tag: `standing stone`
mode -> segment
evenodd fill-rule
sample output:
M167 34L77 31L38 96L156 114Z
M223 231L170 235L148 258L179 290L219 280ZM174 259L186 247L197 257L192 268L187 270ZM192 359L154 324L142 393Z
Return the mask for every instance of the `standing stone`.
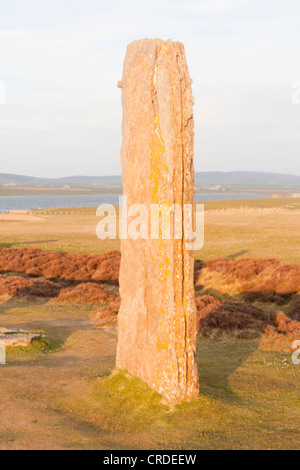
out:
M117 366L140 378L152 388L163 395L173 404L197 397L199 392L197 368L195 362L196 336L196 311L194 297L193 270L193 252L187 250L183 224L183 239L177 239L155 239L121 240L121 258L120 281L121 305L118 318L119 334L117 357ZM183 205L193 203L194 193L193 144L193 101L190 78L186 62L183 44L159 39L145 39L129 44L125 58L122 81L118 85L122 90L123 121L122 126L123 142L121 152L121 160L124 196L127 196L128 208L133 204L143 204L148 208L150 220L151 204Z

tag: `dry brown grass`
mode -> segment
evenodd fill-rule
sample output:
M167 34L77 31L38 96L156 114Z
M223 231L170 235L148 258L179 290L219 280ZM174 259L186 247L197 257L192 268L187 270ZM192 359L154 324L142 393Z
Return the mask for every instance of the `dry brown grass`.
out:
M300 199L261 199L259 200L242 200L210 201L205 203L205 246L201 251L196 253L196 257L204 260L229 256L235 259L244 258L275 258L281 261L300 263L300 253L298 249L300 237ZM15 247L25 246L34 247L39 247L44 250L50 250L91 253L102 253L107 251L119 249L119 240L100 241L96 235L96 227L99 220L96 216L96 208L81 208L38 211L33 211L33 215L42 216L43 222L36 223L28 221L0 221L0 246Z
M293 294L300 293L300 265L288 263L281 263L274 259L241 259L236 261L228 258L219 258L202 263L201 268L195 274L195 280L196 286L205 286L206 288L217 289L219 292L226 293L232 296L242 292L248 292L250 297L251 293L257 293L257 296L265 297L267 301L270 301L272 296L277 295L279 299Z
M93 254L57 252L56 251L48 252L39 249L27 248L0 248L0 272L12 272L25 273L29 276L34 277L38 277L42 276L48 279L70 281L68 282L100 281L105 282L118 283L120 260L120 252L116 251L106 253L101 255Z

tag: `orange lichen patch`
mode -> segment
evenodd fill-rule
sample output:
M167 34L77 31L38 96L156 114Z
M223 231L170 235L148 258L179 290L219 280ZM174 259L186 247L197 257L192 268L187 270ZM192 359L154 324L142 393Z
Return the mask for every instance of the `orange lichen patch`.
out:
M169 346L169 335L167 335L166 341L162 341L158 335L157 338L157 349L160 350L167 350Z

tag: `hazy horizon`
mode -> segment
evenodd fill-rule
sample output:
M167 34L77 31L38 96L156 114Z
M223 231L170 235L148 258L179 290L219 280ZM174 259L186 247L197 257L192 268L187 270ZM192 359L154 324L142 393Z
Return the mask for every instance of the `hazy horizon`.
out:
M103 175L105 174L93 174L95 175L85 173L83 174L69 174L62 176L45 176L47 175L36 176L32 174L9 173L0 171L0 175L7 174L7 175L31 177L45 179L57 179L64 178L87 177L117 177L115 176L122 177L121 173L109 174ZM228 170L224 171L214 170L196 170L195 173L260 173L280 175L287 176L291 176L300 177L300 174L290 173L275 172L271 172L251 170L250 171L246 170L234 170L232 171Z
M53 176L49 177L44 175L40 176L36 176L31 174L10 173L2 172L0 170L0 175L7 175L25 177L31 177L41 179L55 179L76 178L85 177L90 178L101 177L105 178L114 177L122 177L121 173L115 174L106 174L108 175L100 174L85 174L87 173L81 174L69 174L62 176ZM229 170L225 171L211 170L201 170L197 171L196 169L195 174L204 173L212 173L216 174L220 173L224 174L243 173L252 173L283 176L298 177L300 178L300 174L296 174L276 172L270 172L260 171L250 170L252 171L244 170L235 170L231 171Z
M120 175L119 155L121 143L121 94L116 82L121 79L123 62L127 44L136 39L147 37L170 38L184 42L191 76L193 80L195 131L195 171L256 171L300 175L300 161L298 151L300 144L300 105L291 100L296 87L300 85L300 66L298 58L298 47L300 36L300 4L294 0L288 0L283 3L279 0L172 0L161 1L113 0L109 3L93 0L54 1L49 4L32 0L1 0L0 5L0 82L6 86L6 104L0 103L0 172L41 177L64 177L72 175Z

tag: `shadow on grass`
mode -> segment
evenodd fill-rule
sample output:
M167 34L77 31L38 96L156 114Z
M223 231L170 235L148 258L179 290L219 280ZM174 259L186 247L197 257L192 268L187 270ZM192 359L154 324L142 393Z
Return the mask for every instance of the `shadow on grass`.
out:
M237 372L237 371L260 346L260 337L246 340L240 340L232 334L226 333L222 337L212 336L209 338L198 335L197 340L197 352L196 359L198 368L200 387L200 394L212 397L211 398L228 401L240 401L232 389L230 383L230 377Z
M200 323L200 333L197 340L197 359L200 381L201 392L212 397L232 400L236 398L230 384L230 379L237 371L259 347L265 331L269 328L284 335L290 332L291 325L290 320L300 321L300 296L294 292L278 293L271 291L258 291L242 292L232 295L211 288L207 289L204 285L196 285L195 289L196 297L204 297L202 308L206 309L205 302L210 302L205 300L205 296L210 296L222 303L212 305L212 309L202 313L203 316ZM278 325L278 312L282 312L289 318ZM201 270L203 265L200 261L196 261L196 271ZM241 253L230 255L234 257L243 254Z
M235 259L247 253L248 253L249 250L241 250L240 252L234 253L230 255L226 256L229 258L234 260Z

